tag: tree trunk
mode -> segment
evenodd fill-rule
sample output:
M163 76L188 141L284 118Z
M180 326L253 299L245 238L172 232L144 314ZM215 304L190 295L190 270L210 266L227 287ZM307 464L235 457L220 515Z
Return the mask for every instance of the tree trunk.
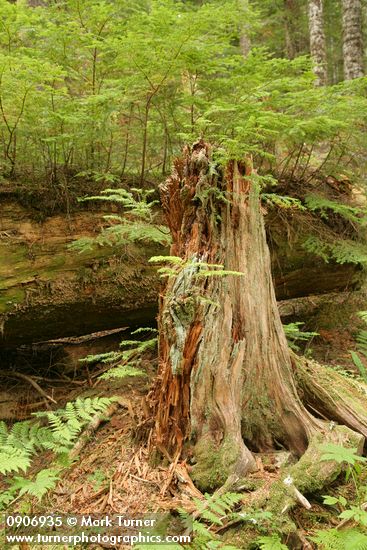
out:
M185 440L193 446L193 478L201 488L208 490L223 484L228 488L257 467L251 451L267 451L284 446L298 456L304 453L310 442L328 438L328 424L314 417L300 401L294 375L297 361L288 348L276 303L270 268L270 262L259 198L259 188L249 160L242 162L230 161L224 171L212 162L208 145L201 141L185 149L183 158L176 160L173 174L161 187L162 202L173 239L171 254L184 260L173 269L160 297L159 328L159 371L155 386L150 395L155 421L153 442L166 456L181 453ZM221 265L232 274L221 274L212 264ZM362 417L358 425L367 426L367 417ZM341 437L345 439L350 431L346 428Z
M342 0L343 16L343 47L344 69L344 76L346 80L350 80L356 78L364 76L363 63L363 47L362 24L362 9L361 0Z
M247 0L241 0L239 5L240 9L240 18L241 22L240 35L240 50L243 56L247 58L250 52L251 48L251 41L249 35L249 25L244 22L244 20L246 17L248 6Z
M327 71L326 48L326 43L324 30L323 13L323 0L309 0L308 5L309 21L310 49L311 55L314 61L314 72L317 78L316 83L318 85L325 85L327 82Z
M299 3L294 0L284 0L284 11L283 9L284 17L285 43L285 51L286 55L289 59L293 59L299 54L301 50L300 43L300 36L301 34L298 27L301 16Z

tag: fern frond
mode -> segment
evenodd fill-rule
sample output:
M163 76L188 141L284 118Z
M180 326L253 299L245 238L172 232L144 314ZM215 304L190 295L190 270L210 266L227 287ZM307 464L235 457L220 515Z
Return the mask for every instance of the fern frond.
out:
M1 447L0 454L0 474L6 475L12 472L17 472L20 470L26 471L31 464L30 453L26 449L22 449L18 448L8 445Z
M267 205L274 206L286 209L295 208L299 210L305 210L305 208L299 199L294 198L289 196L282 196L275 193L262 193L261 198Z
M157 334L158 332L158 330L154 328L146 327L140 327L131 333L132 335L144 333L149 332Z
M365 224L367 220L366 214L367 214L366 210L356 207L349 206L339 202L332 201L318 195L306 195L305 201L307 208L311 211L319 211L322 218L327 219L329 211L340 215L346 219L355 223Z
M100 376L101 379L121 378L130 377L136 377L147 376L146 372L130 365L120 365L111 369L105 373Z
M256 541L259 546L260 550L288 550L287 546L281 542L279 535L275 534L270 536L265 536L259 537Z
M284 330L290 348L296 351L299 351L299 346L295 343L298 341L308 341L313 337L319 334L316 332L305 332L300 330L299 327L305 323L299 322L291 323L282 326Z
M367 263L367 254L365 246L350 240L342 240L338 242L329 242L320 240L317 236L312 235L305 240L302 245L307 251L321 257L326 262L333 260L340 264L348 263L359 264L363 265Z
M80 363L91 364L100 363L98 362L105 363L109 363L117 361L121 358L121 354L117 352L107 352L105 353L97 354L93 355L89 355L79 360Z
M338 530L336 529L330 529L326 530L320 530L316 531L316 536L310 537L312 541L316 542L317 546L321 550L367 550L367 535L355 529Z
M40 501L42 498L49 490L54 488L59 478L57 471L53 469L42 469L36 476L34 480L24 479L26 478L15 478L15 487L20 488L19 497L27 493L36 497Z

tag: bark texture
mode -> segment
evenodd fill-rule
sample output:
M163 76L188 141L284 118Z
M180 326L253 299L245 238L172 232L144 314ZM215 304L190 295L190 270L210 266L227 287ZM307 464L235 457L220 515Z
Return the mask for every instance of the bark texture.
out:
M240 35L240 48L242 55L246 58L250 52L251 48L251 41L249 35L249 27L243 20L245 19L248 8L247 0L240 0L239 9L240 7L240 18L241 22Z
M313 442L333 439L334 435L321 415L313 416L299 398L306 390L298 391L295 375L299 359L291 354L283 330L276 302L257 182L249 160L241 163L233 161L223 170L212 162L209 146L200 140L192 149L186 148L183 157L176 160L173 174L161 187L162 202L173 239L171 255L183 259L173 270L160 296L159 329L159 371L156 383L150 395L155 421L153 442L167 456L181 453L185 440L191 444L194 464L192 477L202 489L212 489L222 484L232 487L249 472L257 467L251 451L267 451L284 446L300 457ZM330 397L327 417L342 421L365 435L367 424L367 417L363 415L357 418L351 411L352 401L342 400L340 405ZM206 264L224 265L225 270L241 274L216 275L218 269ZM350 429L346 428L342 440L352 440ZM321 389L318 393L320 400L327 401ZM313 409L319 410L318 398Z
M284 8L284 19L285 41L285 53L289 59L293 59L308 47L307 43L299 29L299 21L302 16L299 2L296 0L283 0Z
M309 0L308 5L309 21L310 49L311 55L314 61L314 71L317 78L316 83L318 85L325 85L327 82L327 71L326 48L326 43L323 18L323 0Z
M344 70L344 76L346 80L350 80L356 78L364 76L363 57L362 13L362 7L361 0L342 0L343 16L343 48Z

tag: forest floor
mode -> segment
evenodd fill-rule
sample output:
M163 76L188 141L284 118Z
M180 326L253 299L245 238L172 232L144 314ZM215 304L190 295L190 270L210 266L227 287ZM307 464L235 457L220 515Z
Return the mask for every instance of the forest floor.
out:
M65 469L56 487L40 503L27 497L32 513L44 514L51 510L64 514L112 515L117 514L136 518L139 514L164 513L176 515L179 508L195 514L198 508L193 498L205 501L205 497L190 482L189 465L184 462L170 464L168 460L158 466L152 463L141 429L147 421L144 402L155 372L154 359L148 358L143 362L148 376L110 380L100 380L95 374L100 368L97 364L96 372L81 370L72 384L59 384L43 382L43 389L54 396L60 406L79 397L118 396L119 406L111 417L100 425L92 435L76 461ZM353 365L348 350L354 347L353 333L356 327L350 325L349 330L324 330L311 343L313 357L327 359L328 363L353 372ZM312 507L309 511L297 506L290 516L306 540L315 530L334 527L340 523L333 509L324 505L322 495L315 494L309 497ZM250 505L252 492L266 487L281 477L281 462L275 454L257 456L258 471L249 476L241 499L236 506L245 510ZM251 524L229 524L222 526L211 524L210 531L223 537L240 548L251 548L252 541L259 536L259 531ZM355 491L352 481L338 480L334 487L328 487L328 493L352 499ZM18 381L16 385L17 396L22 396L23 401L40 402L39 395L30 388L26 381ZM30 476L49 466L53 459L52 452L37 456L29 472ZM12 505L11 512L22 511L24 497ZM87 548L113 548L113 546L92 546ZM117 546L122 549L131 546ZM304 546L305 550L314 546Z

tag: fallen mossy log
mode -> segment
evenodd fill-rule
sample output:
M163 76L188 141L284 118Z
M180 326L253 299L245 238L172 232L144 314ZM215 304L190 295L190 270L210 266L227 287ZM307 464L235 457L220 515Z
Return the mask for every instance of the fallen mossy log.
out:
M348 304L353 304L353 298L360 298L362 302L362 296L360 296L358 292L349 292L336 292L314 295L316 294L278 301L278 305L279 313L282 318L287 318L308 319L327 307L332 306L338 306L343 307Z
M141 326L154 321L157 311L157 294L159 290L159 279L154 268L146 262L150 256L168 252L161 246L152 246L146 243L121 249L97 246L92 250L79 253L68 251L67 245L80 237L96 237L103 224L103 212L82 210L68 214L60 214L36 219L34 210L23 206L13 198L0 194L0 347L9 348L38 341L79 335L132 324ZM326 262L305 252L298 241L287 243L287 233L277 218L269 214L266 218L271 252L272 269L277 299L282 300L314 294L337 292L358 287L362 274L357 265L340 265Z
M331 368L321 365L316 362L302 358L294 357L294 373L298 391L305 406L320 418L327 419L338 424L345 425L367 438L367 385L358 380L351 378L347 378Z
M60 214L38 221L34 217L34 212L23 207L13 199L4 198L0 196L0 348L13 348L24 344L65 337L72 337L129 325L141 326L153 321L156 315L159 280L155 268L148 263L148 257L164 252L163 247L147 243L122 247L96 246L90 250L79 252L69 250L68 245L78 239L97 237L104 223L102 211L80 211L65 215Z

